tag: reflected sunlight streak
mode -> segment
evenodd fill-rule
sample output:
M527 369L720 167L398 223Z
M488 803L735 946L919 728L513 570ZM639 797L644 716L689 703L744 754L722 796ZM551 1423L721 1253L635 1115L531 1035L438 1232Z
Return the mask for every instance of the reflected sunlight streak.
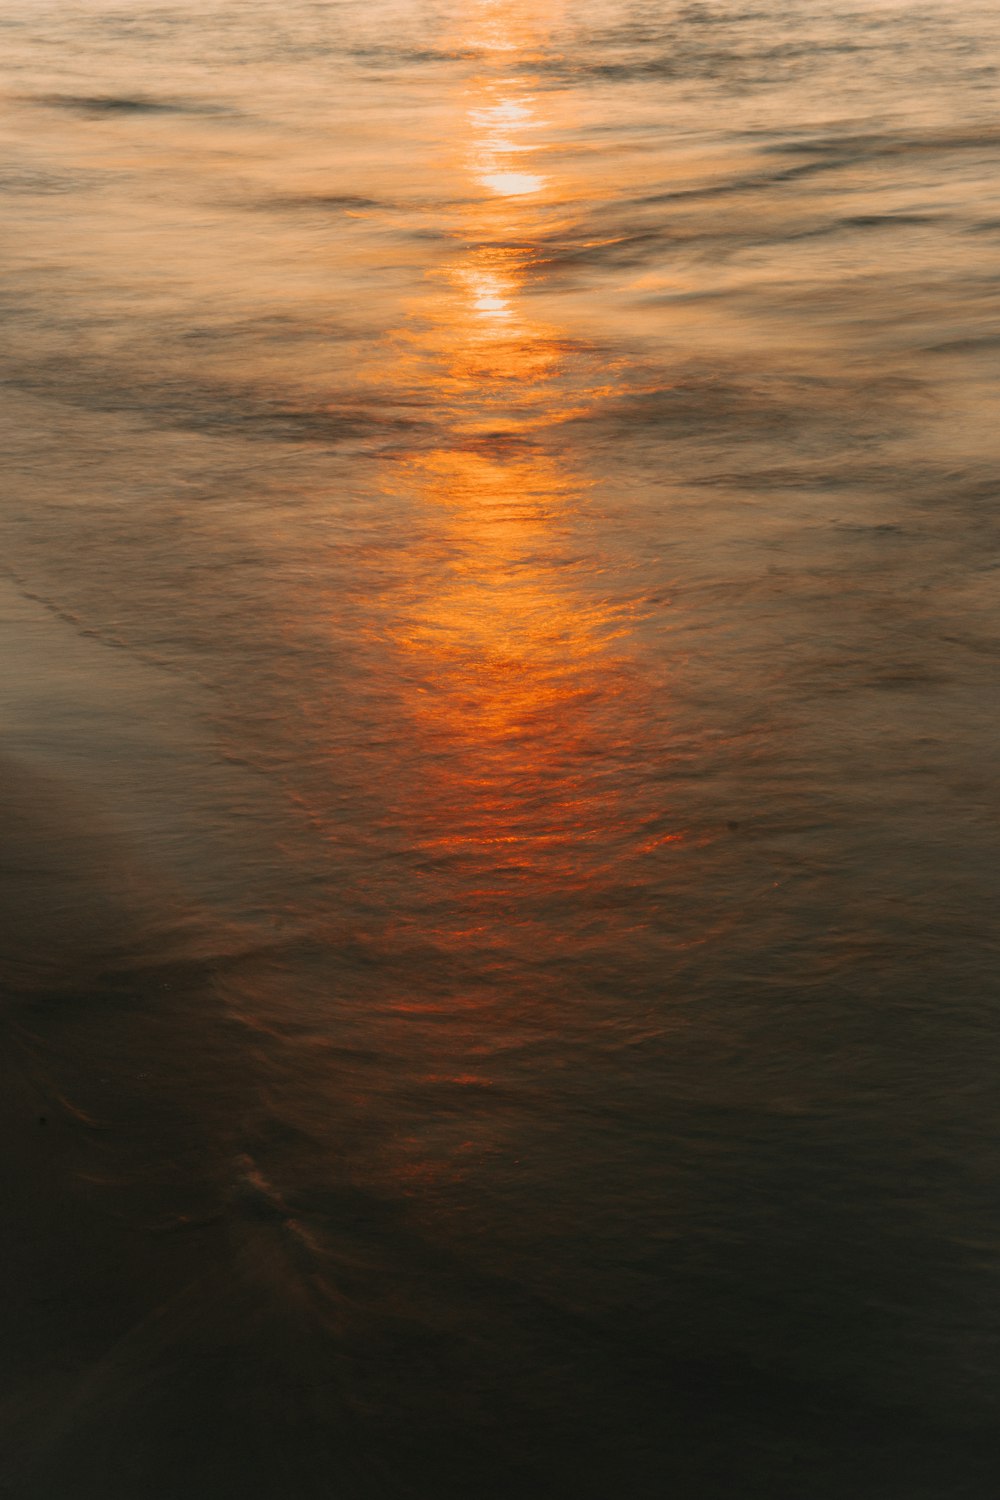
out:
M587 480L573 472L564 446L550 437L563 421L586 414L608 391L606 373L596 381L589 354L560 329L533 319L526 295L540 277L538 242L560 200L553 179L533 169L544 142L528 75L514 76L507 56L502 78L485 71L468 86L460 116L466 133L456 144L458 160L470 184L488 187L495 197L470 199L454 233L462 253L432 277L434 287L411 312L411 327L401 338L413 382L449 414L450 443L399 460L395 482L436 518L424 557L416 557L393 642L400 655L405 712L421 747L421 798L404 816L442 899L434 902L433 942L460 951L473 941L499 953L528 927L540 952L561 940L541 915L556 891L595 892L609 879L608 849L620 846L626 813L601 766L616 703L630 688L620 651L632 624L626 608L579 590L576 569L561 557L558 536L586 500ZM527 60L540 32L492 3L486 17Z

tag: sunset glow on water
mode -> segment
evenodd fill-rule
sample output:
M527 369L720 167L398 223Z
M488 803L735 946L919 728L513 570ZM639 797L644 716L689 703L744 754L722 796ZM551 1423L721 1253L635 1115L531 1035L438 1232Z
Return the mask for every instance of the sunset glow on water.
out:
M472 1500L743 1500L994 1500L1000 1354L996 1265L997 459L998 15L986 3L456 0L10 0L0 14L2 345L2 1075L7 1175L2 1492L16 1500Z

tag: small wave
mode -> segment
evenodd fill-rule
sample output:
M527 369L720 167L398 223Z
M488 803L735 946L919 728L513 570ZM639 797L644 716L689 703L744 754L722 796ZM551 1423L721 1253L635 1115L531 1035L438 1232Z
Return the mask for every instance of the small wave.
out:
M167 373L161 380L144 378L131 370L84 361L74 367L57 360L23 364L8 370L8 384L15 389L87 411L136 415L158 427L260 441L333 444L411 431L418 419L404 411L377 410L347 393L339 400L333 392L322 402L255 388L241 388L229 384L172 380Z
M31 102L41 106L96 117L108 117L134 115L190 114L197 115L214 115L227 112L220 106L180 99L157 99L146 96L106 95L83 95L55 93L32 96Z
M70 194L92 185L94 174L74 173L58 173L35 168L22 168L10 166L0 170L0 194L49 195Z
M334 212L344 212L352 210L387 206L384 202L367 196L356 194L317 193L308 194L276 196L268 199L261 206L270 210L326 210Z

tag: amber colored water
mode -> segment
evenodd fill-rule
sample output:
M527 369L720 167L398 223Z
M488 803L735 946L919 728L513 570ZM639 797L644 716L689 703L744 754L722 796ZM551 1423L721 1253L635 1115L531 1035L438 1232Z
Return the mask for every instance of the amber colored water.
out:
M999 13L985 2L517 0L6 0L0 9L2 723L0 739L3 1484L15 1500L414 1500L672 1496L674 1500L992 1500L1000 1488L997 932Z

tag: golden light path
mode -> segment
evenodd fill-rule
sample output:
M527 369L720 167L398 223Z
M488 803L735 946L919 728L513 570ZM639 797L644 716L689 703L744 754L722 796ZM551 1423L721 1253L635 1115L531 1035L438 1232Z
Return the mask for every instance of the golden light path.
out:
M546 167L546 146L559 132L559 95L546 94L542 114L530 65L546 24L536 8L484 1L454 44L482 60L456 111L455 156L468 187L465 208L451 231L458 251L433 277L400 340L413 382L426 394L437 416L447 414L447 442L408 455L393 478L433 520L424 555L415 554L394 642L401 658L405 717L413 729L421 766L419 802L405 811L410 836L424 857L428 900L403 921L419 921L438 946L492 953L479 964L516 962L526 943L539 952L562 941L545 913L552 900L608 879L608 850L615 845L616 798L595 772L610 705L626 687L613 643L628 627L621 610L580 587L572 561L559 554L589 489L585 477L574 471L560 426L585 414L608 388L585 347L531 314L532 288L542 275L540 246L568 214L569 186Z

